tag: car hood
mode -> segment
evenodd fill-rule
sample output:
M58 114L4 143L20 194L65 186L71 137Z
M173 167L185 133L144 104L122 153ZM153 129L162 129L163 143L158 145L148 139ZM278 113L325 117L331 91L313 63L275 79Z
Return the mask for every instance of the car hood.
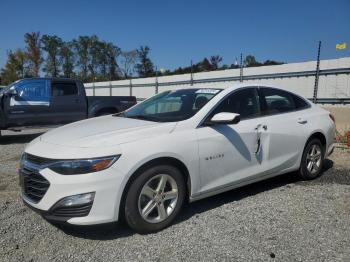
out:
M142 139L148 139L155 136L158 136L169 133L174 129L176 123L161 123L127 118L112 116L104 116L81 121L70 124L50 131L41 136L40 139L43 142L63 146L89 148L92 147L101 147L118 145Z

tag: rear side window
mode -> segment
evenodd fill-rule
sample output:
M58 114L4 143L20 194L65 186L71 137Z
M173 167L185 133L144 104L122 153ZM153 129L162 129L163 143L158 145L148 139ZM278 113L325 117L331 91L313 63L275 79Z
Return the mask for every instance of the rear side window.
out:
M291 96L293 96L296 109L301 109L308 108L309 106L309 104L303 99L297 96L293 95Z
M263 114L275 114L293 111L297 108L296 107L294 97L291 93L276 89L268 88L261 88L262 93L265 106Z
M73 82L53 82L52 85L52 96L56 97L61 96L67 96L78 95L78 90L77 85Z

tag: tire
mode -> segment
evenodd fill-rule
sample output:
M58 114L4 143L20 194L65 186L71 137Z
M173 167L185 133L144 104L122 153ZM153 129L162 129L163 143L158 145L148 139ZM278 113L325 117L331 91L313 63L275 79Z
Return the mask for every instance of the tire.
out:
M171 224L180 211L185 199L186 188L183 176L177 168L167 165L160 165L150 168L142 173L131 183L126 196L124 213L127 224L135 231L142 234L156 232L165 228Z
M314 179L320 176L323 166L325 149L319 139L315 138L310 140L309 140L305 147L304 151L302 156L301 163L298 174L301 178L305 180L309 180Z

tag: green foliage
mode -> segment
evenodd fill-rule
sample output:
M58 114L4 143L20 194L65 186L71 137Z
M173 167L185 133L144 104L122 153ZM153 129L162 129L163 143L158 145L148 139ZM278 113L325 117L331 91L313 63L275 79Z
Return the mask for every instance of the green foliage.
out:
M24 39L26 46L24 51L19 49L14 52L10 51L8 55L7 63L1 71L0 78L2 84L7 84L20 78L36 76L40 75L41 64L44 62L43 72L48 76L53 77L79 78L85 82L115 80L132 77L134 72L137 72L138 77L149 77L154 76L196 73L215 70L222 70L238 68L241 67L236 63L229 65L225 64L221 65L223 58L218 55L211 56L191 65L171 70L163 69L159 71L155 71L155 67L149 55L151 49L147 46L142 46L138 49L123 52L120 48L113 43L100 40L96 35L88 36L81 36L71 41L65 42L59 37L55 35L43 35L41 38L39 32L25 33ZM283 63L272 60L267 60L261 64L253 55L247 55L244 60L243 66L248 67L271 65L278 65ZM41 54L44 53L44 60Z
M63 77L70 78L74 77L74 66L76 57L74 52L73 49L73 43L71 42L63 42L61 47L59 53L60 64L62 65L62 69Z
M146 77L153 76L155 72L154 71L154 66L152 62L149 57L149 53L150 49L148 46L141 46L137 51L138 58L138 62L135 67L137 72L140 77Z
M30 75L35 76L39 76L40 72L40 68L42 61L41 52L41 48L40 33L38 32L32 32L30 33L26 33L24 37L24 38L26 45L26 55L29 61Z
M63 42L61 38L57 36L43 35L41 39L42 47L43 50L47 52L47 57L45 60L45 66L43 70L45 72L46 72L47 76L54 77L58 77L60 73L60 61L59 57L60 51L63 45Z
M28 63L26 55L24 51L20 49L17 49L14 53L10 50L7 55L8 55L7 62L4 67L1 71L1 83L5 85L7 85L21 78L27 77L28 75L28 70L27 65Z
M117 59L121 52L120 48L110 42L101 41L96 35L91 36L81 36L77 39L73 40L72 44L77 58L78 70L78 77L85 81L95 81L116 80L120 78L120 70L117 61Z

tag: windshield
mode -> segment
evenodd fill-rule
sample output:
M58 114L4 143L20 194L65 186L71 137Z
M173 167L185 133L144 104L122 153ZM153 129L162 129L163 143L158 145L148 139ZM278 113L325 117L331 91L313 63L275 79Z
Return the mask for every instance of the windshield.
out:
M139 104L117 116L140 119L149 121L162 122L175 122L188 119L195 115L205 104L221 91L221 89L182 89L184 90L169 91L163 92Z

